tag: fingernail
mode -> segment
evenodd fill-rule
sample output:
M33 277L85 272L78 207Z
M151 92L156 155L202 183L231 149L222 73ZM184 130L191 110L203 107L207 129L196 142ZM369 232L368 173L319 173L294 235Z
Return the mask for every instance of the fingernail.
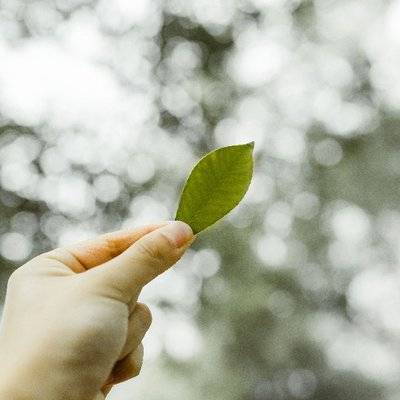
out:
M184 222L178 221L173 221L166 226L162 228L164 233L168 238L177 248L181 247L189 242L193 237L193 232L190 226Z

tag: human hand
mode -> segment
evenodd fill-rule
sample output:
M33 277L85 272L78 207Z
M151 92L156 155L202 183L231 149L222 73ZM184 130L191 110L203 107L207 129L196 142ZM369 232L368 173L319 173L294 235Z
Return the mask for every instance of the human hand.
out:
M15 271L9 281L0 334L0 398L12 400L60 399L65 400L103 400L113 384L123 381L137 375L140 370L143 352L141 341L151 322L151 315L147 307L136 302L143 286L177 262L195 238L189 226L182 222L170 222L106 234L94 239L66 248L59 248L36 257Z

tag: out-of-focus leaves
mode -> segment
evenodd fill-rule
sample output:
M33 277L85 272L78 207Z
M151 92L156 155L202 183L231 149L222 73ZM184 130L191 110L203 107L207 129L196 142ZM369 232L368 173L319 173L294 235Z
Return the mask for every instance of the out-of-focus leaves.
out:
M141 1L139 8L128 1L112 0L98 2L33 0L2 2L0 50L0 217L0 294L3 299L7 279L12 270L22 263L21 236L32 255L98 233L167 218L174 210L175 189L182 178L182 165L190 165L194 154L202 154L213 148L255 140L259 150L254 189L236 215L232 214L230 230L216 225L194 245L175 270L161 278L142 300L159 309L146 347L152 360L134 389L136 400L166 400L178 398L232 400L328 400L373 399L394 400L399 392L397 271L400 224L399 81L393 71L398 71L398 2L360 1L227 1L177 2ZM128 395L116 388L109 400L120 400Z

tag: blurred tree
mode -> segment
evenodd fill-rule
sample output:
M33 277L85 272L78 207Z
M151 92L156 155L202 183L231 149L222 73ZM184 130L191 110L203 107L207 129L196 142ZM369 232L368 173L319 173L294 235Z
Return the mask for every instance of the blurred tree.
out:
M379 91L371 77L372 58L346 19L346 23L329 20L336 11L339 21L348 14L356 18L364 9L367 14L385 14L374 1L340 3L339 6L356 8L332 11L323 1L247 1L199 2L196 6L175 1L158 4L141 26L114 26L101 12L104 2L79 2L78 10L62 2L53 10L58 16L54 26L63 26L81 11L87 20L79 22L85 27L90 18L106 20L97 33L104 36L107 55L112 47L121 50L111 57L97 56L123 82L117 118L110 109L112 123L121 120L121 126L104 127L101 112L99 124L63 127L51 120L52 112L45 123L12 123L5 110L0 131L1 193L0 289L5 293L6 278L24 257L18 258L19 242L26 236L25 255L32 256L79 234L110 230L133 221L143 223L139 209L147 207L145 216L172 215L180 186L192 162L206 152L227 142L256 138L256 183L247 201L233 215L201 235L192 253L177 271L186 269L185 280L195 276L191 261L202 249L214 249L222 260L217 274L199 279L199 306L187 306L201 332L202 352L184 361L164 351L156 381L145 383L146 399L290 400L289 399L340 400L391 398L400 380L379 376L379 362L370 376L359 364L339 363L353 354L336 354L347 347L334 347L341 336L390 347L399 356L396 334L377 318L358 311L350 297L352 285L362 275L362 268L382 267L382 271L393 271L399 254L388 236L399 230L399 114L377 100ZM180 302L163 296L153 302L167 313L185 308ZM145 98L139 97L132 112L129 95L140 93L143 87L155 97L147 112ZM44 193L66 178L66 194L60 188L53 203ZM74 197L94 193L87 202L90 205L75 209ZM39 40L42 36L22 18L26 36ZM147 118L132 121L126 115L148 112ZM126 62L125 57L139 47L143 54ZM78 139L78 146L70 146L68 157L59 149L68 147L68 142ZM89 135L102 127L110 134ZM369 370L374 369L374 353L370 357ZM140 137L135 142L134 131L140 128Z

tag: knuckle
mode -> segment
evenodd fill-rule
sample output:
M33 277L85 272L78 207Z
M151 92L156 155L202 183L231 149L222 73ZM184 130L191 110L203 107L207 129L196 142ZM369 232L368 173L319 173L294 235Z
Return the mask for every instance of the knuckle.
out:
M136 307L134 312L138 313L139 316L142 321L146 327L149 327L151 325L152 319L152 315L150 310L148 306L142 303L137 303Z
M132 373L131 377L133 378L139 375L141 370L141 367L134 367Z
M168 255L168 251L166 250L166 246L165 242L166 240L162 235L160 240L155 241L151 240L144 242L137 242L137 249L146 259L152 263L158 264L162 264L166 262Z
M108 235L104 235L104 239L105 247L106 248L110 258L113 258L117 256L121 253L121 251L117 244L116 240L115 240L111 237Z
M130 355L130 374L128 374L132 377L138 376L140 373L142 366L142 362L141 357L138 357L136 353L137 352L135 352Z
M138 254L147 260L148 259L153 259L154 257L153 249L149 247L149 245L140 241L135 244L135 248L137 253Z
M12 272L9 278L7 285L8 289L15 288L21 286L25 280L26 274L26 270L22 267L20 267Z
M138 376L140 374L141 366L142 365L139 365L137 361L131 358L130 360L130 364L128 368L127 374L128 378L130 378Z

